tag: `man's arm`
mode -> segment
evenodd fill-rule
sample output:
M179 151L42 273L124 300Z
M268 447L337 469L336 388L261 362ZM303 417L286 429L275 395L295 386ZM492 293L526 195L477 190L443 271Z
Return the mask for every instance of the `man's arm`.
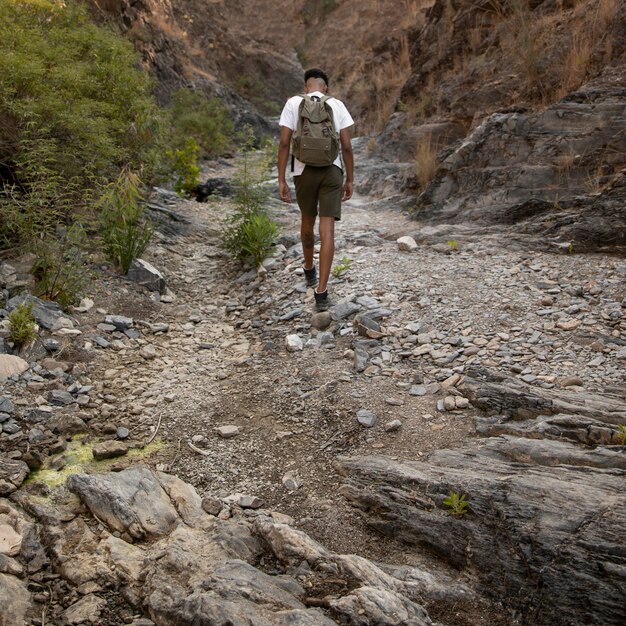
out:
M353 180L354 160L350 135L350 127L340 130L340 138L341 148L344 166L345 167L346 179L343 188L342 200L345 201L350 199L353 193Z
M289 128L285 126L281 126L281 132L278 151L278 178L280 199L284 202L289 203L291 202L291 195L290 190L285 178L290 148L291 137L293 131Z

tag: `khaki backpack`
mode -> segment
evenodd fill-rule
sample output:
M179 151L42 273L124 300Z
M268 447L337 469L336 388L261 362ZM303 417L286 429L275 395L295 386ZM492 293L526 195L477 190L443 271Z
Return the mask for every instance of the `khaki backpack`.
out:
M332 165L339 153L340 145L339 136L335 128L332 108L328 102L329 96L313 97L305 94L300 104L297 127L292 138L292 155L306 165L320 167Z

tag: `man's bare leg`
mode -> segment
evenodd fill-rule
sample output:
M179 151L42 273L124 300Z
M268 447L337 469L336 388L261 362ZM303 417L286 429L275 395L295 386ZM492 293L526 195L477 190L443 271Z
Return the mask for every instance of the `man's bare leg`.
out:
M301 215L301 239L303 251L304 263L304 269L312 269L314 265L314 229L316 218L316 216L311 216Z
M335 217L320 217L319 230L321 243L320 256L319 283L318 282L317 292L322 293L326 291L334 256L334 235Z

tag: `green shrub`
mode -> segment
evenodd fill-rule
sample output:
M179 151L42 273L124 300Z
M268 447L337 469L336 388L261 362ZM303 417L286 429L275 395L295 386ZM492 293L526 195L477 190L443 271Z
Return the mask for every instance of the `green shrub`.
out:
M244 131L242 138L243 147L242 164L234 181L234 192L235 210L230 227L226 228L223 235L223 244L233 257L240 261L252 261L257 267L269 253L278 236L278 227L267 214L267 205L269 198L269 190L263 183L268 163L266 153L253 154L254 137L252 129L248 127Z
M25 242L32 233L22 231L53 230L59 219L69 224L76 214L90 211L99 188L115 178L122 167L131 167L149 181L163 166L165 118L150 93L152 84L147 74L138 69L139 59L131 44L108 29L91 24L86 7L76 0L57 2L50 0L4 0L0 5L0 164L0 229L5 247Z
M115 181L109 185L100 199L101 219L104 247L105 251L120 271L126 275L133 259L140 257L146 250L151 240L153 233L153 227L144 214L144 209L141 203L141 182L136 174L128 170L123 170Z
M173 169L177 177L174 186L175 191L182 196L187 196L191 191L199 182L200 168L197 163L197 159L199 147L195 140L190 136L182 148L172 151L171 156Z
M193 138L200 148L200 153L202 157L218 156L228 151L232 143L233 124L229 118L225 106L216 98L208 98L200 92L187 89L181 89L172 96L171 117L174 136L173 142L178 148L182 148L189 137Z
M37 337L36 328L36 321L33 315L33 303L22 303L15 308L9 315L9 339L19 348L33 341Z
M66 229L59 227L59 232L47 235L34 240L35 261L30 271L35 280L34 294L39 297L58 302L65 310L71 305L78 304L88 277L84 250L86 246L86 237L82 227L77 223Z

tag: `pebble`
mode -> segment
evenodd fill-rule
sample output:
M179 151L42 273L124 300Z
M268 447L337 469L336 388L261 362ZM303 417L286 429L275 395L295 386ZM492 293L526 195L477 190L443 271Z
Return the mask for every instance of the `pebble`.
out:
M372 412L365 409L360 409L362 410L357 411L357 419L358 423L367 428L370 428L374 427L377 421L377 416Z
M396 419L387 423L384 428L386 432L393 432L398 430L401 428L402 424L401 420L397 419Z
M328 328L332 322L332 317L330 311L322 311L314 314L311 318L311 326L318 330L324 330Z
M285 339L285 346L288 352L302 351L304 346L302 338L296 334L290 334Z
M127 454L128 450L127 444L117 441L106 441L94 445L92 452L93 456L96 461L122 456Z
M399 250L404 251L410 252L414 251L419 247L413 237L409 236L403 236L398 238L396 242Z
M116 429L116 435L118 439L123 440L127 439L129 437L130 433L128 428L121 426Z
M241 430L239 426L233 425L223 425L225 426L220 426L216 428L216 430L220 437L227 439L235 437L240 434Z
M289 491L293 492L298 490L301 486L301 484L294 474L291 472L287 472L282 479L282 483L285 488Z

